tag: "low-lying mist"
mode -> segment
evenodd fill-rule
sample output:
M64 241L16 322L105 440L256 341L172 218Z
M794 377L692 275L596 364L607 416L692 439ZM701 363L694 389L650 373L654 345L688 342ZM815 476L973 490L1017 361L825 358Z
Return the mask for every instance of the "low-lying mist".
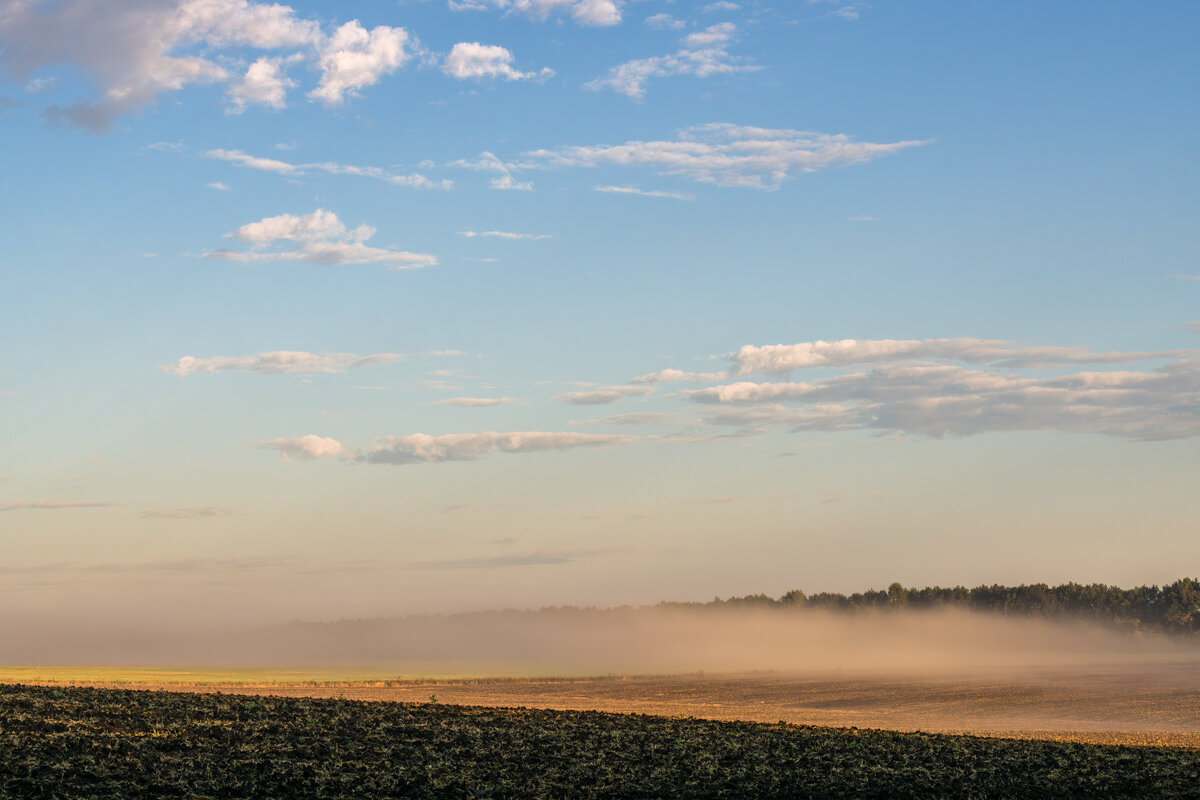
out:
M349 667L377 669L385 675L577 675L771 671L945 674L1181 661L1200 659L1200 643L1159 634L1136 634L1085 622L1035 620L956 610L839 613L814 610L648 608L544 609L317 623L298 622L258 629L129 629L68 626L47 620L23 623L10 619L0 623L0 662L7 664L70 664L280 667Z

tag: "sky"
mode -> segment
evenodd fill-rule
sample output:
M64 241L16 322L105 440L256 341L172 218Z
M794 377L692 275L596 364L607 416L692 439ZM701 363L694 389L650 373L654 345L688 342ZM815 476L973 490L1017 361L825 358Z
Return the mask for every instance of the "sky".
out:
M1048 582L1164 583L1196 572L1200 414L1200 261L1197 257L1200 9L1194 2L865 3L782 0L438 0L273 4L241 0L0 0L0 277L0 598L31 616L279 621L559 605L613 605L907 585Z

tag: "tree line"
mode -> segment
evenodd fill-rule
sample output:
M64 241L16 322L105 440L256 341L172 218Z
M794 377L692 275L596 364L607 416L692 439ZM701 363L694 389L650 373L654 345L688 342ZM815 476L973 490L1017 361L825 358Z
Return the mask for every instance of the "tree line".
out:
M1163 586L1151 585L1125 589L1117 586L1070 583L1052 586L1043 583L1014 586L995 585L911 588L895 582L885 590L872 590L848 595L828 592L808 594L796 588L776 598L761 594L723 599L718 597L707 603L660 603L659 608L753 608L814 609L847 612L955 608L1033 618L1056 619L1081 617L1137 630L1200 635L1200 580L1184 578Z

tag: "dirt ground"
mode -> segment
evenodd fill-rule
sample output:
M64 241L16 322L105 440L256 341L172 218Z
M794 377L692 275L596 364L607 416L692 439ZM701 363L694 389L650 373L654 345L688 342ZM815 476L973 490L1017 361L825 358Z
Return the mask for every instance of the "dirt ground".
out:
M531 679L493 678L438 680L204 684L152 683L89 684L127 688L319 697L380 701L431 702L465 705L582 710L832 726L925 731L1114 744L1200 746L1200 663L1172 664L1077 671L1045 670L1005 676L977 674L957 677L884 677L852 674L792 675L765 673L729 675L621 676Z

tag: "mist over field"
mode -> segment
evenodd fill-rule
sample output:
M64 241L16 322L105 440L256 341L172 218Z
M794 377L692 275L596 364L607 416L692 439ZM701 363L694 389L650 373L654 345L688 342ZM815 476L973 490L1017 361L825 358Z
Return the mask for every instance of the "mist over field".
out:
M1106 667L1192 660L1200 656L1200 648L1192 641L1159 634L1132 633L1082 621L1045 621L958 610L844 613L809 610L625 608L603 610L563 608L534 611L494 611L463 614L219 629L191 621L174 626L140 627L116 623L80 625L45 619L0 621L0 664L71 664L369 668L396 675L577 675L771 671L941 675L969 672L1018 673L1025 670Z

